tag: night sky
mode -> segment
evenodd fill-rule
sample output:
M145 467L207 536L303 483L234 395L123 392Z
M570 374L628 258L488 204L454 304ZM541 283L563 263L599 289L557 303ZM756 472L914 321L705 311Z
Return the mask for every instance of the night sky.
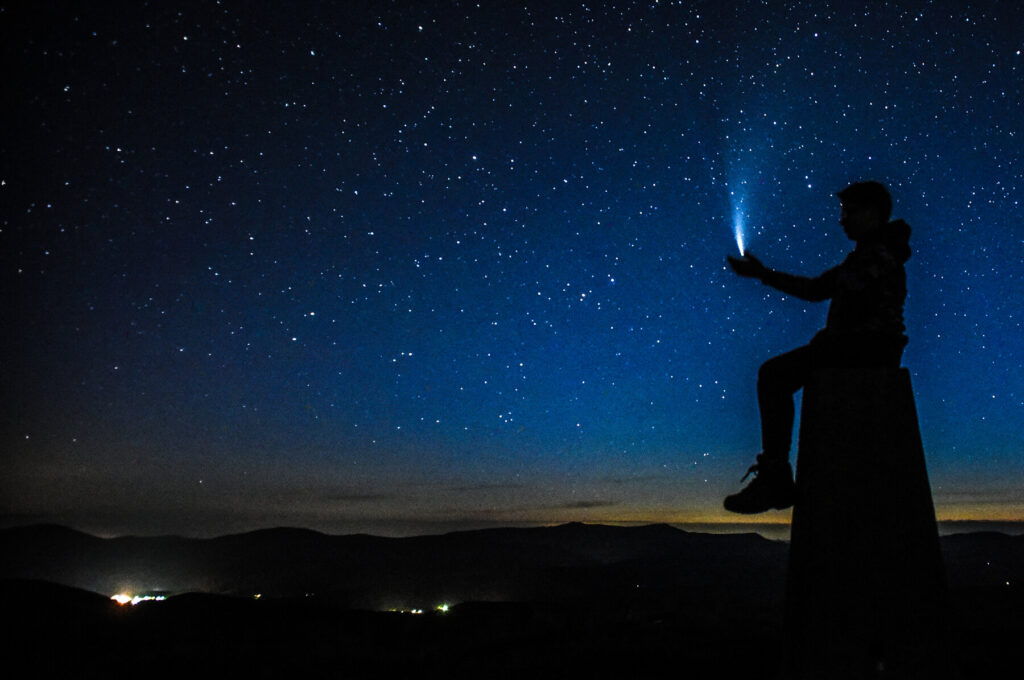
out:
M828 303L805 303L728 272L724 256L738 253L734 229L743 228L748 248L773 268L812 276L840 262L852 246L839 228L837 191L856 179L885 181L912 233L905 315L910 341L902 360L911 373L939 519L1024 520L1024 104L1024 6L1017 2L714 2L241 2L9 3L0 6L5 101L0 176L2 287L0 518L5 525L54 521L106 535L168 533L202 536L279 525L394 535L493 525L571 521L708 523L738 520L720 508L761 446L754 385L758 366L768 357L805 343L824 323ZM757 518L785 523L788 512Z

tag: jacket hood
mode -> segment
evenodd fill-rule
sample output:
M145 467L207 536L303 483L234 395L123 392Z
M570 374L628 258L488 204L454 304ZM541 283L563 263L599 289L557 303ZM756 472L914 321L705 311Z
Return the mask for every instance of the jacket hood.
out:
M911 250L909 244L909 240L911 233L911 226L901 218L890 222L881 229L881 241L893 254L901 263L905 263L909 258L911 254Z

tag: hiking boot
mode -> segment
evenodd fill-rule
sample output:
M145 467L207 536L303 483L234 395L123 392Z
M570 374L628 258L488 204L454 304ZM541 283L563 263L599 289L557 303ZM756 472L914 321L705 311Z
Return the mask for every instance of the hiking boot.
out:
M742 482L752 473L757 476L740 492L726 497L724 503L725 510L742 514L755 514L774 509L783 509L793 506L796 490L793 478L792 469L788 461L781 459L766 459L764 454L759 454L756 462L743 477Z

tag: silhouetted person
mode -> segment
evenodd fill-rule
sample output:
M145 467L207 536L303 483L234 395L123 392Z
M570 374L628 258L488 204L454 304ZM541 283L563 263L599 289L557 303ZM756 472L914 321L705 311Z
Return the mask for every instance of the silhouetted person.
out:
M793 506L795 492L793 473L788 459L794 418L793 394L804 386L813 372L822 368L898 368L907 339L903 319L903 306L906 295L905 261L910 257L910 226L900 219L889 223L893 202L887 189L876 181L854 183L837 193L841 204L840 225L856 246L841 264L812 279L771 270L749 253L743 258L726 257L730 266L740 276L754 278L785 293L809 301L831 300L826 326L808 344L766 361L759 370L757 388L762 434L762 451L743 479L753 473L756 477L740 492L725 498L724 507L731 512L750 514Z

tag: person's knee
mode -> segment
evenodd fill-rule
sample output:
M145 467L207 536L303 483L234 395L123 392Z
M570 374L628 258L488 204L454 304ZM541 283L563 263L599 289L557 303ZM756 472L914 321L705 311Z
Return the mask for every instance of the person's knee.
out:
M767 360L760 366L758 373L757 388L760 393L778 393L782 392L792 394L801 388L803 383L802 374L799 364L789 361L784 355Z
M777 383L779 374L778 362L774 359L770 359L761 365L758 371L757 381L759 387L766 385L771 385Z

